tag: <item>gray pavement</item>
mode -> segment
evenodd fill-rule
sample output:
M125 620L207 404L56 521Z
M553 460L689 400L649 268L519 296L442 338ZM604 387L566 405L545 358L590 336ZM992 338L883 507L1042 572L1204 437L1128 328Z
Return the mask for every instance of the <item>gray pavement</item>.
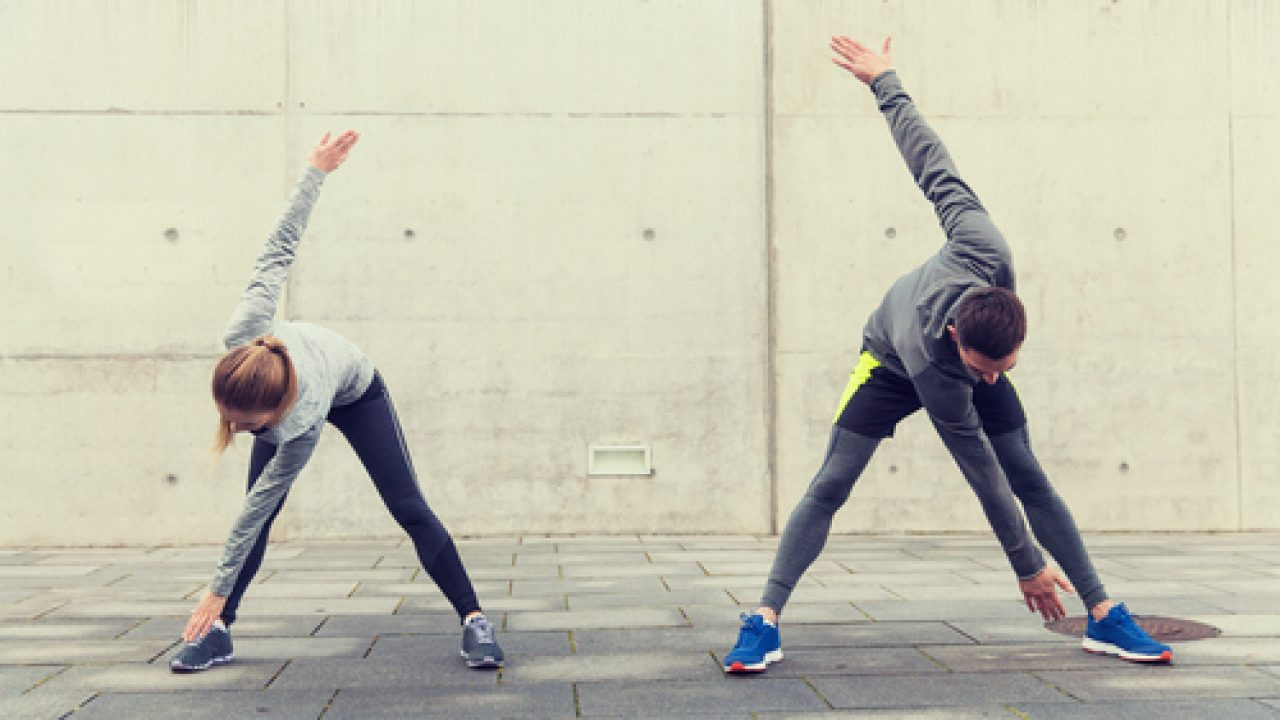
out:
M458 624L405 541L291 542L274 545L234 627L236 662L204 673L174 676L167 669L182 623L213 569L217 547L0 550L0 718L508 718L1036 718L1280 718L1280 536L1272 534L1093 535L1086 539L1110 592L1136 612L1194 619L1222 629L1218 638L1176 644L1173 666L1140 666L1082 653L1076 640L1049 632L1021 603L1003 555L990 536L836 536L797 589L782 624L785 659L763 676L724 677L718 661L736 638L738 612L754 608L777 538L740 536L515 537L457 541L489 615L499 626L509 662L503 671L468 671L457 658Z

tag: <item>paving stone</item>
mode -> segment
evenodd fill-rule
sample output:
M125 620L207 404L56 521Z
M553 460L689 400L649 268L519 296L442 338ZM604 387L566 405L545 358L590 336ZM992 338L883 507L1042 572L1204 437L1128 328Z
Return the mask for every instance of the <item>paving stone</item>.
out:
M106 693L96 697L74 714L76 720L84 718L106 720L130 717L155 717L170 720L227 720L231 718L263 717L284 720L314 720L320 716L333 694L331 690L293 691L213 691L134 693Z
M1245 615L1200 615L1184 618L1216 627L1222 631L1222 637L1280 637L1280 614L1274 615L1259 614Z
M41 690L66 691L86 689L101 692L169 692L196 689L218 689L261 690L288 661L262 658L247 659L237 658L233 663L205 672L186 674L173 674L168 668L169 654L151 664L134 663L105 666L74 666L41 685Z
M1084 702L1148 699L1159 700L1201 699L1211 697L1263 697L1280 695L1280 679L1254 668L1180 667L1176 664L1171 666L1151 666L1141 673L1116 673L1114 669L1094 671L1048 671L1036 673L1039 677Z
M1184 610L1184 614L1211 614L1220 613L1249 614L1253 615L1275 613L1280 606L1280 595L1214 595L1202 597L1203 603L1207 609L1199 608L1192 610ZM1152 610L1150 614L1156 614Z
M1181 702L1111 702L1092 704L1016 704L1014 708L1032 720L1150 720L1155 717L1164 720L1203 720L1207 718L1238 720L1273 720L1276 716L1275 711L1257 702L1250 700L1206 700Z
M855 605L873 619L880 621L908 621L986 619L1007 619L1026 618L1029 622L1033 620L1024 603L1019 599L1003 600L968 600L955 602L944 600L878 600L856 601Z
M93 696L92 691L67 691L63 692L37 692L21 695L0 695L0 718L50 718L54 719L61 718L76 710ZM118 715L115 717L128 717L128 715Z
M335 599L348 597L356 590L357 582L343 582L311 583L276 581L275 580L251 584L244 597L251 597L260 599L299 598L316 598Z
M357 588L354 584L349 591L353 597L389 596L399 597L408 596L442 597L440 589L435 583L428 580L427 582L407 582L397 583L365 582L359 583ZM509 581L473 582L473 588L479 596L497 597L506 596L510 586Z
M1015 621L993 620L954 620L946 623L980 644L1020 644L1035 643L1058 644L1072 639L1048 629L1040 622L1028 622L1023 618ZM1080 642L1077 638L1073 642Z
M316 637L372 637L384 634L442 634L452 637L460 634L458 617L452 610L436 614L420 613L401 615L364 615L332 616L323 621L314 633ZM236 624L239 628L240 621Z
M572 610L603 609L618 609L634 607L667 608L715 605L721 612L737 610L738 605L726 592L712 590L691 590L671 592L660 591L648 593L626 593L618 595L603 595L596 593L568 594L568 607Z
M270 690L333 689L370 688L407 688L452 686L497 687L499 674L493 670L483 670L468 668L458 655L456 643L443 653L425 654L411 658L399 657L392 659L333 659L305 658L292 661L271 684Z
M257 637L310 637L326 618L314 615L277 617L242 616L234 623L232 633L234 639ZM158 638L173 640L180 638L187 621L186 617L155 617L133 626L123 639L132 640Z
M655 688L632 682L580 683L576 685L583 717L606 716L643 717L659 708L662 713L678 714L724 713L733 711L804 710L826 709L827 705L803 680L773 679L765 677L726 677L721 676L714 681L702 682L665 682L656 695Z
M755 713L754 720L863 720L867 718L880 718L884 720L980 720L990 718L998 718L1002 720L1016 720L1017 716L1004 706L994 705L987 707L961 707L957 706L921 708L879 709L861 709L857 711L833 711L822 713Z
M642 608L624 613L605 610L594 610L551 612L513 612L508 614L507 628L513 630L552 630L678 626L688 625L686 619L675 609L646 609Z
M1028 674L1017 673L946 674L853 676L834 678L816 677L809 680L819 693L836 708L908 707L957 705L962 706L980 706L992 703L1045 702L1072 702L1071 698Z
M243 638L237 637L234 641L234 651L238 658L284 659L305 657L322 658L359 658L364 656L373 644L371 639L361 638L323 638L311 637L303 638L247 637Z
M486 614L494 615L505 612L530 612L563 610L566 602L562 596L526 597L491 596L483 599L483 604ZM396 604L395 614L438 613L448 611L453 608L445 598L437 593L436 595L427 595L392 598Z
M900 648L888 647L831 650L827 649L791 649L784 645L784 660L769 667L768 677L808 677L828 675L871 675L901 673L943 673L947 670L922 653L914 648ZM721 651L716 654L717 659L722 662L725 651Z
M524 566L500 567L486 567L468 568L468 574L473 581L486 580L513 580L517 581L529 579L544 580L561 579L562 577L559 566L553 565L526 565Z
M697 563L638 563L631 565L580 565L562 566L563 577L572 579L638 576L706 576L702 569Z
M551 554L542 553L526 554L516 553L514 565L533 564L586 565L599 565L604 566L623 565L630 566L651 564L651 558L642 550L638 548L615 552L563 552ZM693 563L697 559L681 559Z
M1055 644L1043 643L1023 645L939 646L921 646L920 650L938 663L955 672L973 672L1072 669L1109 669L1118 672L1143 668L1139 666L1108 657L1089 654L1083 651L1078 640L1072 640L1059 636L1063 641ZM1182 648L1180 644L1175 650L1180 664Z
M19 578L62 578L70 576L83 576L102 569L101 565L24 565L12 566L0 566L0 579Z
M973 644L971 640L944 623L936 622L864 622L844 625L781 625L781 631L784 649L804 647L876 647L955 644L964 645Z
M931 586L941 583L951 586L986 585L995 584L972 578L976 573L966 572L911 572L909 564L902 572L855 573L823 576L821 580L822 585L833 588L852 586L870 587ZM1009 572L1002 572L999 579L999 584L1008 585L1011 576Z
M269 577L270 582L309 583L342 582L383 582L387 583L408 582L419 572L417 568L374 568L376 569L338 570L282 570L276 572Z
M1178 665L1259 665L1280 663L1280 638L1226 638L1221 637L1188 642L1177 643L1172 645Z
M42 681L52 677L65 670L65 666L58 665L24 666L8 666L0 665L0 697L15 695L28 691Z
M860 622L867 620L866 616L850 603L836 604L808 604L788 604L783 614L782 621L786 627L801 624L816 624ZM742 605L706 606L680 606L686 617L695 625L729 623L735 626L739 624L739 616L743 613L751 614L756 610L757 602Z
M408 689L353 689L339 691L325 716L324 720L371 720L415 718L445 718L449 720L490 720L496 718L519 718L533 720L574 718L574 689L567 683L543 683L519 687L431 687Z
M454 633L447 635L381 635L368 655L368 659L393 660L404 662L426 662L434 658L457 658L461 639L461 632L455 629ZM532 656L559 656L572 654L572 650L568 632L499 632L497 640L511 662L523 663L525 658Z
M668 590L661 578L643 576L635 577L566 580L562 579L544 580L516 580L511 582L511 593L512 597L542 596L568 593L573 594L651 593Z
M639 683L670 680L721 680L724 673L717 661L707 653L649 651L646 646L638 645L632 651L606 654L547 656L513 656L503 675L503 683L549 682L553 681L574 682L592 682L616 680L629 680ZM654 688L660 692L664 685L660 684Z
M167 649L173 642L168 640L139 641L71 639L65 640L24 639L20 640L0 640L0 664L60 664L126 662L146 662Z
M7 620L0 621L0 640L37 639L50 640L113 639L119 637L138 625L138 621L121 619L105 620L54 620L29 620L25 621Z
M719 658L734 645L737 635L736 629L701 628L695 627L621 630L573 630L572 636L575 649L578 655L598 655L621 654L641 649L646 651L697 654L713 653Z

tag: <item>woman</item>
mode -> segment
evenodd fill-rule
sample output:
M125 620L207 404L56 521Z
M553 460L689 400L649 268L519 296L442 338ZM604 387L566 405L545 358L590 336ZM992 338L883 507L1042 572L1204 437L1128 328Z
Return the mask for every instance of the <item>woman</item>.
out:
M422 565L454 607L463 623L462 655L469 667L500 667L504 660L492 626L484 616L454 543L421 494L395 412L385 386L369 359L352 342L320 326L275 320L276 303L310 213L326 175L341 166L359 136L349 130L332 141L327 132L308 158L310 165L281 221L269 240L224 337L228 351L215 367L212 386L214 400L221 418L214 450L222 452L239 431L255 435L250 462L247 501L228 539L212 583L192 613L183 633L186 643L171 661L173 672L195 672L233 659L229 629L244 593L261 564L271 524L278 513L292 483L311 456L326 420L338 428L355 450L391 514L412 538Z

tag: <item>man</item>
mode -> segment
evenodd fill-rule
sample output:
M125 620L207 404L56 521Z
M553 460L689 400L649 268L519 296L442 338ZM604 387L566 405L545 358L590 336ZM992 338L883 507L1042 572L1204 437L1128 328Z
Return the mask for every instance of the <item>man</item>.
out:
M864 327L863 350L838 407L825 462L787 523L758 611L744 618L737 645L723 660L727 673L760 672L783 657L777 620L794 586L825 545L833 514L844 502L881 439L891 437L897 422L923 407L973 490L1014 570L1028 609L1052 621L1066 616L1057 588L1073 593L1077 587L1090 615L1082 648L1141 662L1170 662L1172 651L1140 630L1123 606L1110 601L1090 562L1068 508L1053 489L1032 452L1021 402L1004 373L1013 368L1026 331L1025 311L1016 295L1010 248L971 189L963 182L942 142L921 117L891 66L889 38L879 55L845 36L832 39L833 61L871 89L913 177L933 205L948 240L939 253L895 282ZM1015 496L1025 510L1036 538L1065 571L1067 578L1046 562L1028 534Z

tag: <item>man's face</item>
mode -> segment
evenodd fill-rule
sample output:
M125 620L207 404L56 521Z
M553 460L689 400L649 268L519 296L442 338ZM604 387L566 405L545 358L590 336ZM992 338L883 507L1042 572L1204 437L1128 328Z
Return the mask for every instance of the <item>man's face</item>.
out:
M948 328L951 336L956 345L959 356L969 372L987 384L995 384L1002 374L1010 370L1015 366L1020 347L1016 348L1009 354L1003 358L993 359L978 351L963 346L956 339L956 330L953 326Z

